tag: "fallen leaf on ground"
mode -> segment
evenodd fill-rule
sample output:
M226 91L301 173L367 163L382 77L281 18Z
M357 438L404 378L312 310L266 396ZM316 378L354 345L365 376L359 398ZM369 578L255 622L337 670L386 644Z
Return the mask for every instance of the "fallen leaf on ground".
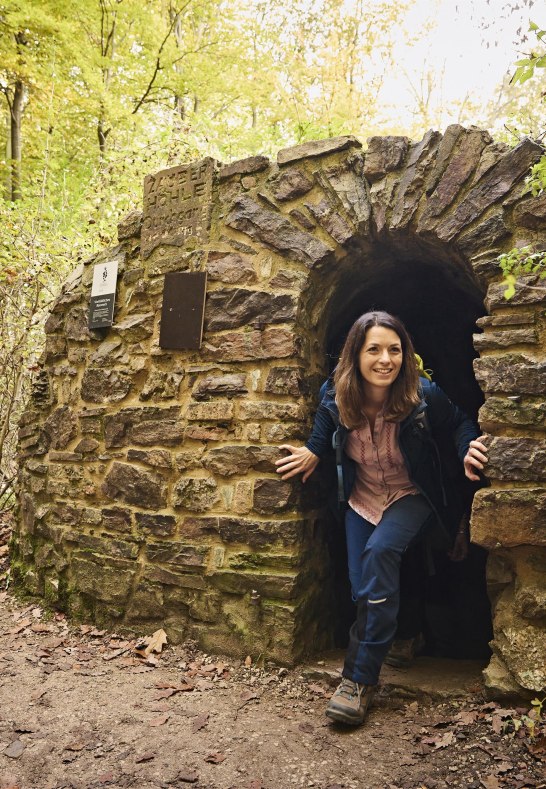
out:
M163 629L159 629L150 636L143 639L136 644L134 651L139 655L146 658L151 655L151 653L161 654L163 648L167 643L167 635Z
M135 761L137 764L150 761L155 758L156 754L155 752L151 751L147 751L142 754L135 759Z
M314 727L309 723L307 722L303 722L299 724L298 729L303 732L308 733L310 734L314 732Z
M481 785L487 789L501 789L501 786L497 777L493 775L489 775L482 779L481 780Z
M204 761L210 763L215 764L219 764L223 762L227 758L225 754L216 752L217 753L212 753L205 757Z
M251 656L247 656L245 659L244 664L246 667L250 667L252 664L252 660Z
M511 770L515 767L512 763L504 761L496 765L496 770L497 774L502 774Z
M533 756L539 758L546 753L546 735L538 737L534 742L529 743L525 743L528 750Z
M457 716L457 721L458 725L470 725L476 722L479 714L475 711L461 711Z
M168 721L170 717L170 713L166 713L149 721L149 725L153 727L157 727L163 725Z
M196 733L207 725L209 720L209 713L204 713L197 716L194 720L192 726L192 733Z
M454 740L454 734L451 730L443 735L438 737L429 737L422 740L423 744L432 746L436 749L444 748L452 744Z
M178 691L173 688L167 688L169 689L160 690L153 694L153 700L157 701L168 698L174 695Z
M312 684L310 685L309 686L309 690L314 693L316 693L320 695L325 695L326 691L325 690L322 686L316 684Z
M16 739L3 751L4 755L10 758L15 759L19 758L25 750L25 745L20 739Z

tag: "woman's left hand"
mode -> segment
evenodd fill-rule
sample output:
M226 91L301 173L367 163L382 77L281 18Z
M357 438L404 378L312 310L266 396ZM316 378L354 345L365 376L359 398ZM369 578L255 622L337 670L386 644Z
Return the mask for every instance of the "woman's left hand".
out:
M479 481L480 477L475 470L482 471L488 461L487 448L483 442L488 436L482 436L470 442L469 448L463 462L466 477L473 481Z

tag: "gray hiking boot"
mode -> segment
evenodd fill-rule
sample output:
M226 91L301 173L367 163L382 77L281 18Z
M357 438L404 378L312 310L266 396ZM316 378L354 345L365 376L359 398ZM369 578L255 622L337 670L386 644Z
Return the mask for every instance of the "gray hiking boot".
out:
M359 684L344 677L327 705L326 716L337 722L352 725L358 725L362 724L375 694L376 686Z

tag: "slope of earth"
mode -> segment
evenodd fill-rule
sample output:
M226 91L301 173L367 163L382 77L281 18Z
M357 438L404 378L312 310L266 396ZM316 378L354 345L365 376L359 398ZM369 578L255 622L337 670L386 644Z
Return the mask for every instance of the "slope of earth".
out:
M287 789L291 787L315 787L319 789L442 789L449 786L476 789L545 787L546 727L536 708L505 709L474 694L458 700L403 699L388 684L383 687L365 725L355 730L334 726L324 716L324 707L331 691L326 682L276 665L254 666L250 660L236 661L203 654L191 644L173 648L163 643L162 631L140 643L85 625L71 626L61 613L49 618L38 605L21 605L6 591L0 592L0 789L87 789L105 787L227 789Z

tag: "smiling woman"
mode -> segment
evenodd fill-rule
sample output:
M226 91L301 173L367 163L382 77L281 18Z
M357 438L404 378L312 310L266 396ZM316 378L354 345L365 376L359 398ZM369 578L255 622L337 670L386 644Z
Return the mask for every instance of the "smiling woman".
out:
M350 329L332 379L327 383L310 438L304 447L282 446L289 454L275 463L284 480L301 473L305 482L332 443L338 448L337 466L340 485L339 502L348 504L345 519L350 583L357 610L357 618L350 631L342 681L328 704L326 715L335 721L351 725L361 724L374 697L380 670L396 632L400 595L400 567L403 554L409 546L433 532L440 534L448 547L460 525L453 523L446 505L444 485L433 439L451 434L468 478L474 480L487 462L486 447L478 438L478 429L447 397L435 384L419 377L412 341L402 323L386 312L372 311L359 317Z

